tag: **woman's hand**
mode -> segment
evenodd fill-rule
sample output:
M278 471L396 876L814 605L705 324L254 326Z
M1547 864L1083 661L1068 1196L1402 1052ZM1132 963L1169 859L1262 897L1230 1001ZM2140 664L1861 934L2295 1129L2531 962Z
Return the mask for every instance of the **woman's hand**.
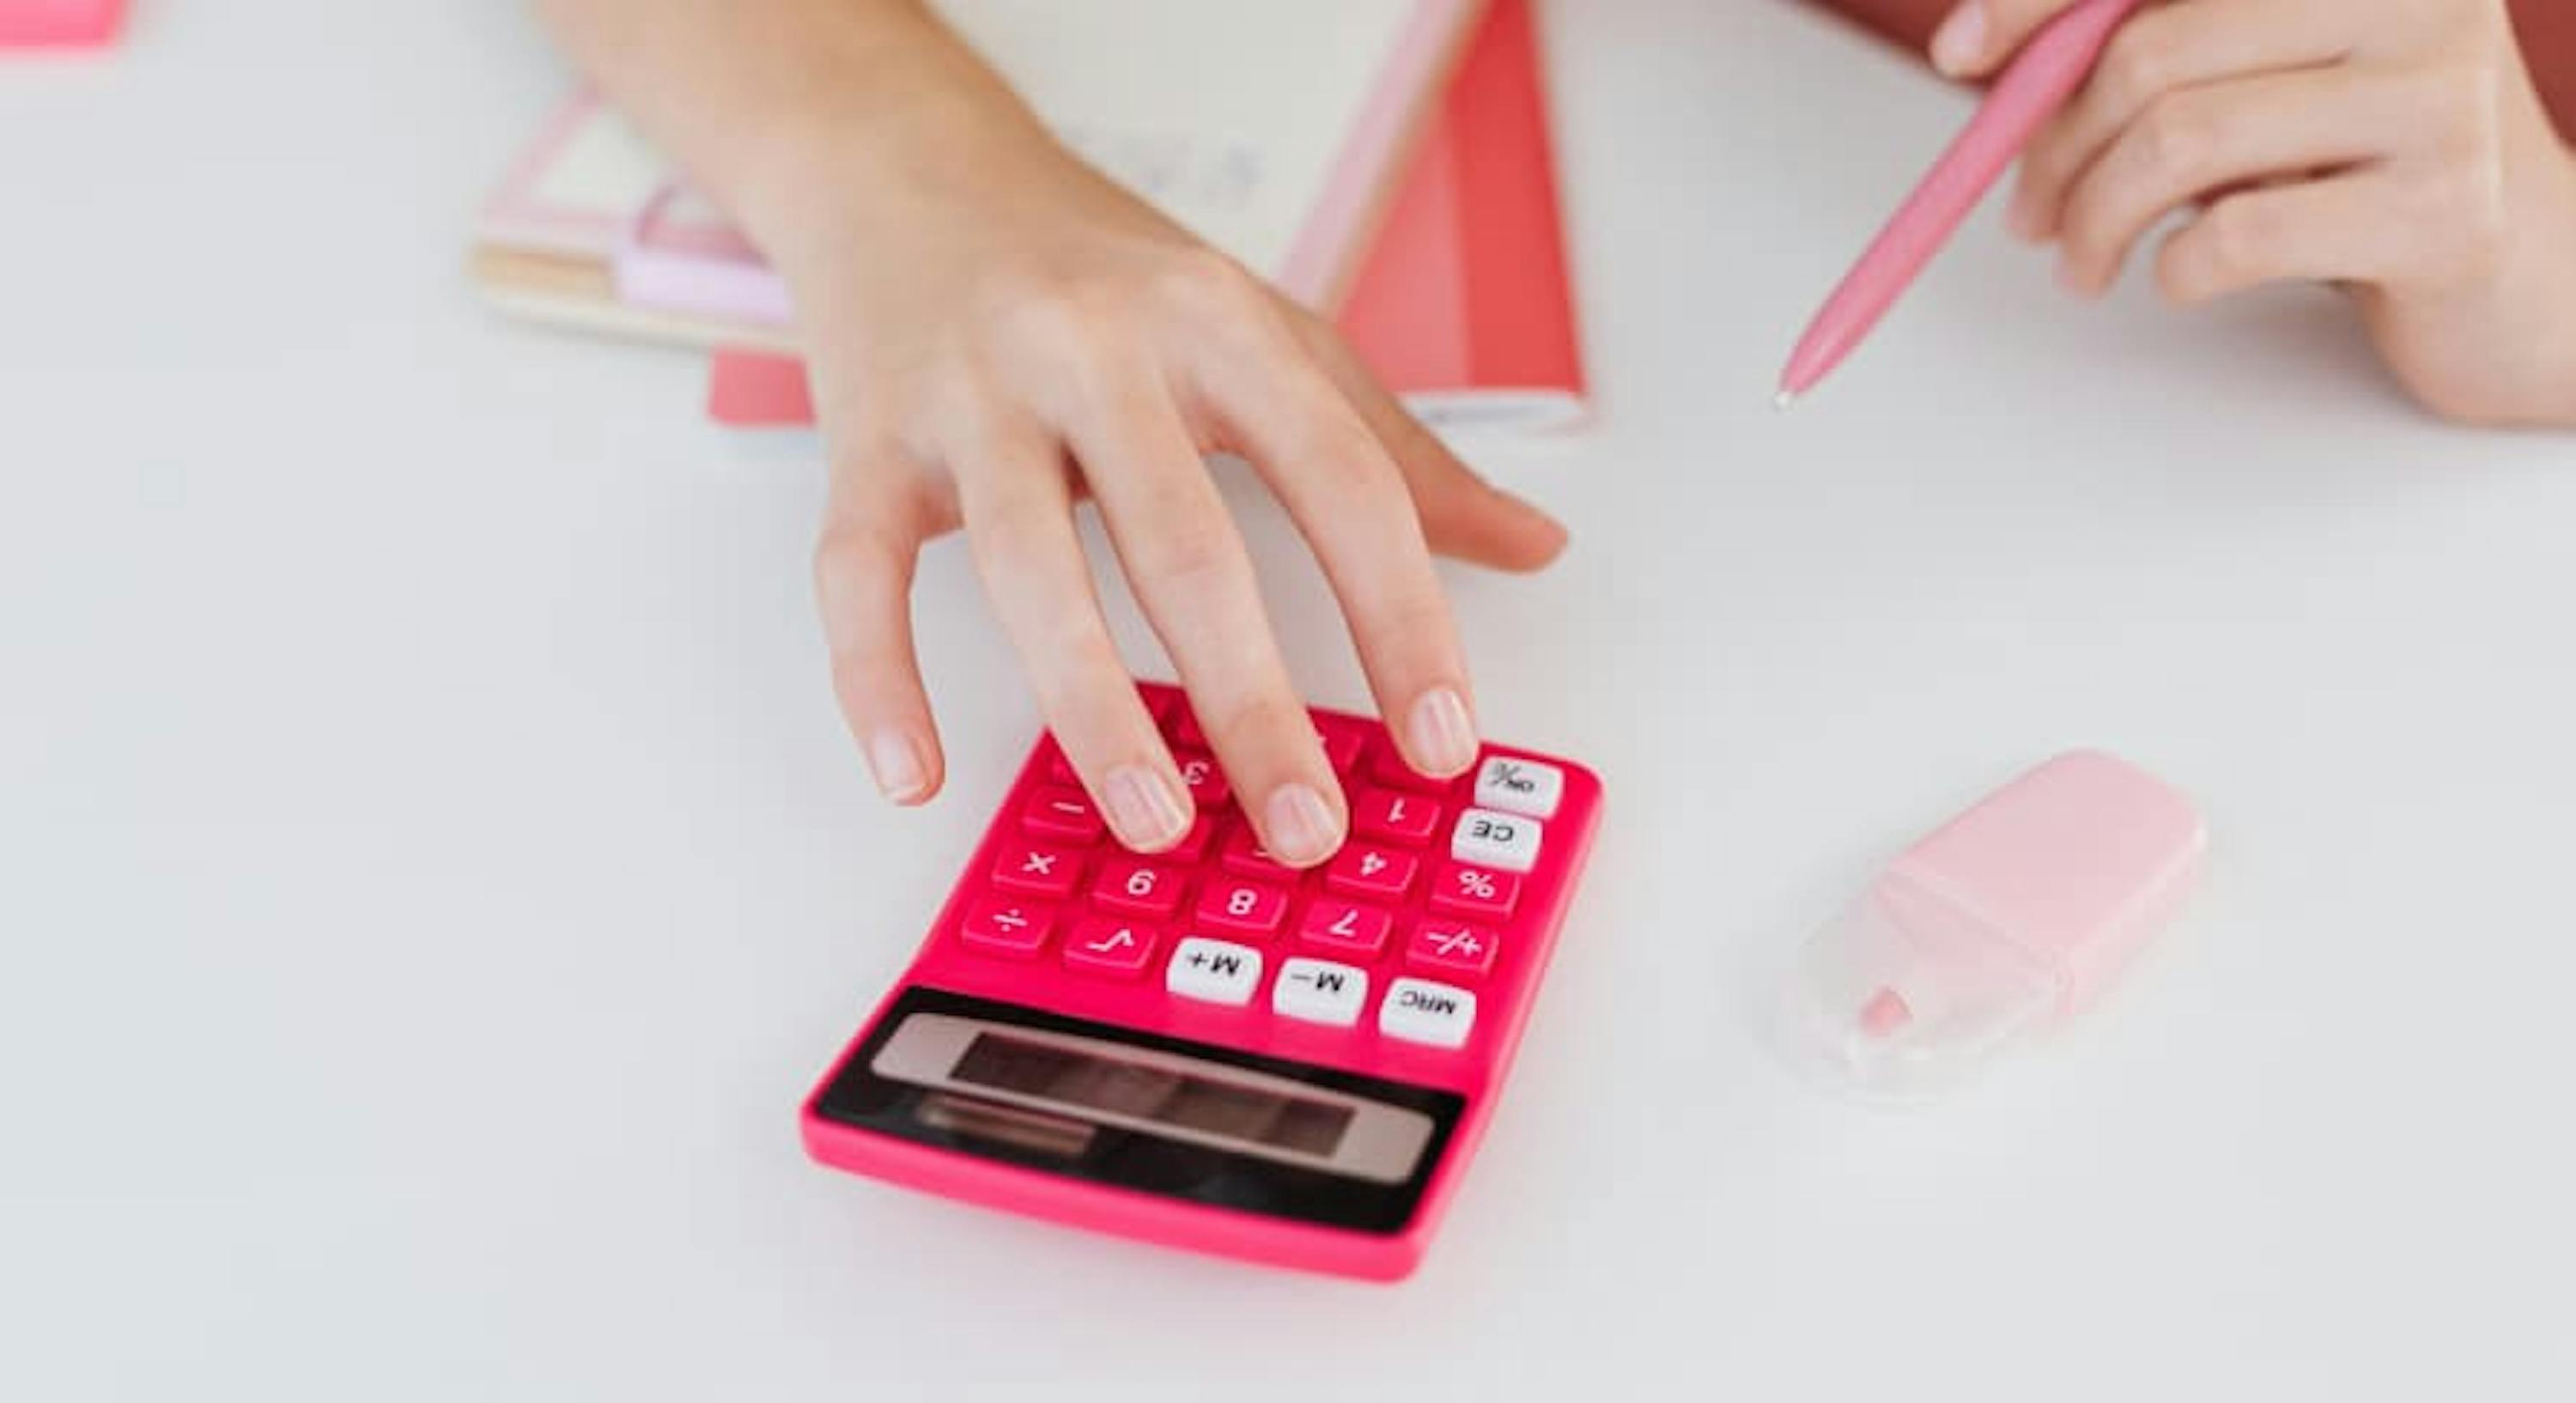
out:
M2139 10L2116 36L2089 83L2026 153L2010 217L2021 235L2060 246L2062 282L2083 296L2107 291L2144 237L2170 214L2186 216L2155 257L2160 288L2174 303L2197 304L2270 281L2319 279L2353 286L2378 349L2410 391L2437 413L2472 422L2576 425L2576 163L2534 93L2502 0L2174 0ZM1958 77L1989 74L2073 0L1967 0L1934 38L1935 63Z
M940 787L943 758L913 648L908 591L923 542L962 526L989 596L1065 753L1122 842L1144 852L1172 847L1192 825L1191 795L1114 648L1075 528L1076 498L1092 496L1135 595L1174 661L1221 766L1270 854L1295 867L1322 861L1343 841L1348 808L1271 634L1251 563L1203 455L1239 454L1281 500L1325 571L1351 629L1379 708L1412 767L1438 777L1462 772L1478 751L1467 669L1430 556L1434 549L1507 569L1537 568L1561 550L1564 534L1548 517L1477 480L1357 364L1329 328L1069 155L1012 102L955 104L941 98L935 122L880 121L811 147L825 164L802 171L791 213L770 206L760 234L790 282L808 340L832 477L816 570L837 698L884 792L918 803Z
M1114 648L1074 525L1076 497L1094 497L1125 575L1174 663L1231 788L1272 856L1295 867L1321 862L1343 841L1348 808L1273 639L1246 550L1203 460L1213 450L1245 457L1287 508L1335 589L1381 712L1410 765L1442 777L1472 765L1478 745L1466 667L1429 554L1435 549L1506 569L1538 568L1564 545L1560 526L1471 474L1362 370L1329 329L1075 159L920 0L539 0L567 45L636 122L739 219L788 279L806 340L832 478L815 570L837 696L882 790L902 804L924 801L940 788L945 765L915 656L909 594L921 544L959 527L1065 754L1122 843L1148 853L1173 847L1192 826L1193 798Z

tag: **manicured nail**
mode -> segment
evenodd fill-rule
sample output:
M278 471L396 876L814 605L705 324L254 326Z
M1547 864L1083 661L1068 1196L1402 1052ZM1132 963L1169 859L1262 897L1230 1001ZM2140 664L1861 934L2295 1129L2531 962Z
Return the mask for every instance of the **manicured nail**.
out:
M1984 57L1990 31L1990 23L1983 0L1965 0L1949 16L1936 32L1930 49L1935 66L1947 75L1959 76L1972 72Z
M1413 704L1406 731L1411 763L1426 774L1439 779L1460 773L1475 761L1477 746L1475 732L1464 701L1454 689L1443 687L1425 693Z
M1178 842L1190 825L1189 810L1169 779L1153 769L1129 764L1113 770L1103 786L1107 817L1123 845L1138 851L1160 851Z
M1284 864L1301 867L1322 861L1341 845L1341 825L1320 793L1308 785L1293 782L1274 790L1264 805L1265 827L1263 836L1265 849Z
M920 748L908 733L898 730L878 732L866 748L866 756L875 781L885 797L898 804L908 804L924 796L928 788L928 776Z

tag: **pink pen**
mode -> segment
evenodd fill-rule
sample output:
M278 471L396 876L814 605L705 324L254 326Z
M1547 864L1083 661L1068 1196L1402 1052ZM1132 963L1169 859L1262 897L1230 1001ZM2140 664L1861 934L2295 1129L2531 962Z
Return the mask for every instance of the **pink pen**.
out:
M2001 77L1978 112L1828 299L1795 349L1782 375L1778 404L1784 409L1822 380L1851 353L1906 290L2042 126L2080 87L2117 28L2141 0L2084 0L2042 29Z
M104 46L115 38L127 7L126 0L0 0L0 49L83 49Z

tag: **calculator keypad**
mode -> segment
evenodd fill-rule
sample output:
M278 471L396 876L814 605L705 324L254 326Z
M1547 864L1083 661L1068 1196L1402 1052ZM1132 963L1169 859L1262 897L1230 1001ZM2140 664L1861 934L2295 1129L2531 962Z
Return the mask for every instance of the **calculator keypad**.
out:
M1294 882L1297 871L1273 860L1261 845L1258 833L1247 824L1234 828L1223 844L1221 861L1226 870L1234 874L1277 882Z
M1325 897L1309 903L1297 931L1302 943L1356 957L1372 957L1383 947L1393 926L1393 916L1385 910Z
M1067 978L1136 982L1157 976L1174 999L1249 1010L1317 1028L1358 1030L1428 1048L1463 1048L1478 1017L1476 987L1494 977L1547 824L1565 804L1566 776L1560 767L1521 757L1488 756L1471 776L1444 782L1411 772L1382 730L1356 718L1317 715L1317 739L1350 793L1352 837L1324 868L1300 872L1267 855L1186 708L1150 690L1147 695L1200 811L1190 834L1170 852L1140 856L1117 846L1058 748L1045 741L1038 783L1021 804L1013 830L997 837L983 891L969 898L956 937L979 955L1025 961L1050 953Z
M1343 1027L1355 1026L1365 1005L1370 980L1366 969L1313 958L1299 957L1285 960L1273 989L1273 1008L1277 1013L1304 1021Z
M1390 743L1375 748L1369 768L1369 775L1380 783L1420 793L1439 794L1448 792L1448 782L1422 775L1410 767Z
M1451 858L1461 863L1519 873L1533 869L1538 855L1542 829L1538 820L1481 808L1472 808L1461 814L1451 838Z
M961 928L962 938L969 944L990 953L1016 958L1033 958L1043 946L1054 923L1054 909L1041 904L1000 897L987 897L972 905Z
M1213 841L1217 823L1213 814L1203 810L1195 816L1191 829L1178 844L1158 857L1175 862L1196 863L1206 855Z
M1409 894L1420 866L1418 857L1399 849L1369 841L1352 841L1329 863L1324 880L1328 889L1344 895L1386 902L1400 901Z
M1462 1047L1474 1023L1477 1002L1473 992L1429 980L1407 977L1394 980L1380 1006L1379 1029L1387 1036L1443 1048Z
M1371 789L1361 791L1353 805L1353 827L1359 835L1414 847L1428 843L1437 832L1444 810L1438 801L1416 793L1397 790Z
M1160 934L1151 927L1135 922L1091 917L1077 923L1066 937L1062 960L1068 968L1078 972L1120 979L1140 978L1152 961Z
M1006 841L991 875L994 886L1005 890L1061 900L1074 895L1083 862L1079 851L1036 843Z
M1106 860L1091 892L1095 905L1116 912L1159 917L1168 916L1177 911L1188 874L1177 868L1161 866L1150 860L1120 855Z
M1434 918L1417 924L1404 950L1407 965L1446 977L1481 978L1492 969L1499 938L1489 931L1459 921Z
M1285 919L1289 903L1288 893L1283 889L1248 880L1219 877L1204 884L1195 914L1200 925L1211 929L1251 935L1267 935L1279 929Z
M1495 922L1507 919L1516 905L1520 888L1520 878L1515 874L1450 864L1443 869L1435 881L1429 903L1437 911Z
M1184 753L1175 756L1182 780L1198 807L1204 811L1212 811L1225 806L1229 796L1228 781L1212 755Z
M1541 820L1554 817L1564 792L1564 772L1556 766L1517 757L1493 756L1482 761L1476 773L1474 801L1478 808L1507 812Z
M1363 724L1336 717L1317 717L1316 724L1318 738L1330 764L1337 774L1347 777L1356 769L1366 746L1367 728Z
M1096 841L1105 833L1105 823L1082 790L1068 786L1050 785L1038 790L1022 813L1022 826L1025 832L1042 839L1086 845Z
M1263 959L1260 951L1245 945L1193 936L1180 942L1166 968L1166 989L1174 995L1206 1002L1238 1006L1248 1004L1260 982Z

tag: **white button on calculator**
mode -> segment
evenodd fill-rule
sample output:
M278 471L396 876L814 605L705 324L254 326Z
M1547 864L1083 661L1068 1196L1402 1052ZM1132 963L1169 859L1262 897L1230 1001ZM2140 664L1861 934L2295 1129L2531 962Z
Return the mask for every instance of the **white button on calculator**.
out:
M1444 1048L1463 1047L1475 1020L1476 1000L1473 992L1426 980L1407 977L1394 979L1380 1008L1379 1029L1386 1036Z
M1459 819L1452 836L1451 856L1460 863L1513 872L1527 872L1534 866L1539 850L1543 825L1536 819L1479 807L1466 810Z
M1491 756L1484 760L1477 773L1474 798L1479 807L1542 819L1553 818L1563 795L1564 775L1560 768L1537 761L1505 756Z
M1368 972L1346 964L1301 957L1285 960L1273 989L1273 1008L1278 1014L1306 1021L1344 1027L1355 1025L1367 998Z
M1200 937L1181 940L1166 969L1166 989L1176 996L1235 1006L1248 1004L1261 978L1262 954L1252 947Z

